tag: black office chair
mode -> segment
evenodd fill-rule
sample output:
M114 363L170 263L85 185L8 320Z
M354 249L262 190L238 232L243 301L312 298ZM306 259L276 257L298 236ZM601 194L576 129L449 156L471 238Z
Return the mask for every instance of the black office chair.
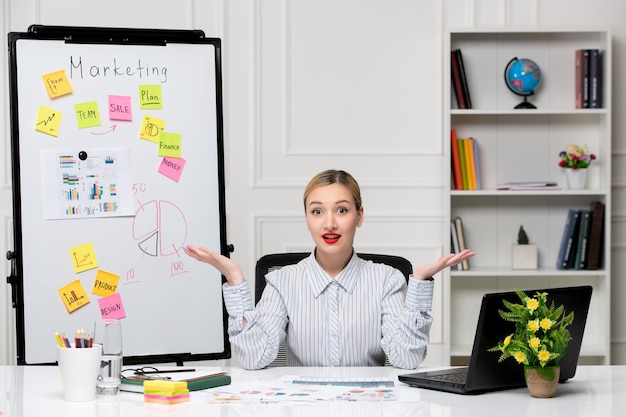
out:
M259 301L266 284L265 276L268 273L283 266L295 264L310 255L310 252L290 252L284 253L267 254L261 257L257 262L255 272L255 306ZM360 258L377 263L382 263L393 267L402 272L408 282L409 277L413 272L413 268L411 262L401 256L363 253L356 253ZM281 343L277 358L267 367L286 366L287 349L284 343ZM388 361L385 362L388 366Z

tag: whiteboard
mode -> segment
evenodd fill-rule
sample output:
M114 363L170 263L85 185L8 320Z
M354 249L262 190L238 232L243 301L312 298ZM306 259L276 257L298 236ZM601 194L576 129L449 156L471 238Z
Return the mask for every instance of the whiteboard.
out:
M227 358L230 354L221 286L223 279L217 271L186 256L182 248L186 243L197 242L227 255L225 227L220 39L206 39L201 32L92 28L55 28L48 31L43 27L24 33L9 33L15 247L13 286L17 320L18 364L54 363L56 358L55 330L71 335L78 329L92 332L94 320L104 316L122 319L124 363L146 363ZM76 286L86 294L76 296Z

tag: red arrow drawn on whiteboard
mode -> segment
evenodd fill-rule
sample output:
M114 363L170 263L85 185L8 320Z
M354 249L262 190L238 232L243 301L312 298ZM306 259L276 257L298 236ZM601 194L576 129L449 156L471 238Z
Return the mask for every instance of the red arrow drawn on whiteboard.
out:
M95 132L91 132L92 135L104 135L109 133L114 132L117 126L118 125L111 125L111 128L108 130L104 132L97 133Z

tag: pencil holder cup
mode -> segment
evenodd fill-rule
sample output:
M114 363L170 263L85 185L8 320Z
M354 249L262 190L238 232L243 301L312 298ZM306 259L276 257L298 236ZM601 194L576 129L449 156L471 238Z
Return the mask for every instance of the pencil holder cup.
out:
M99 374L100 363L102 352L102 346L95 344L90 348L76 348L73 343L70 348L64 347L58 347L58 365L62 381L63 389L63 396L66 401L79 402L91 401L95 400L96 394L96 381Z

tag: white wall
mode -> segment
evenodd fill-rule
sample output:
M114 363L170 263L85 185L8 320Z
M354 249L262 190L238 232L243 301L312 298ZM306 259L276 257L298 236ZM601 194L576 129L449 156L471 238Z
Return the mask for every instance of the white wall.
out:
M395 253L406 257L415 264L430 261L441 254L445 236L441 236L443 216L443 170L449 167L442 157L441 94L441 35L446 25L457 27L513 26L566 27L592 26L611 29L614 37L614 61L616 69L626 65L622 47L626 34L618 19L625 15L626 4L619 0L535 0L419 0L176 0L0 0L4 18L0 22L0 32L25 31L30 24L203 29L208 36L223 38L223 57L228 227L229 241L236 245L233 255L252 281L255 259L268 252L311 249L310 237L304 224L301 202L302 187L313 174L325 168L343 168L353 173L363 187L366 221L357 238L357 250ZM10 196L11 192L6 51L3 47L0 90L4 112L0 113L0 128L6 139L0 149L2 168L0 172L0 253L12 248ZM616 139L614 148L613 269L619 278L626 267L619 255L626 249L624 175L620 164L626 150ZM624 280L613 280L613 363L626 363L626 332L623 319L625 311L620 302L626 295ZM0 285L0 341L0 364L14 363L13 315L7 286ZM614 80L615 138L621 137L626 125L618 116L625 107L626 85L619 78ZM442 343L442 317L436 309L432 344ZM433 364L444 361L435 354L428 359ZM435 303L441 305L441 290Z

